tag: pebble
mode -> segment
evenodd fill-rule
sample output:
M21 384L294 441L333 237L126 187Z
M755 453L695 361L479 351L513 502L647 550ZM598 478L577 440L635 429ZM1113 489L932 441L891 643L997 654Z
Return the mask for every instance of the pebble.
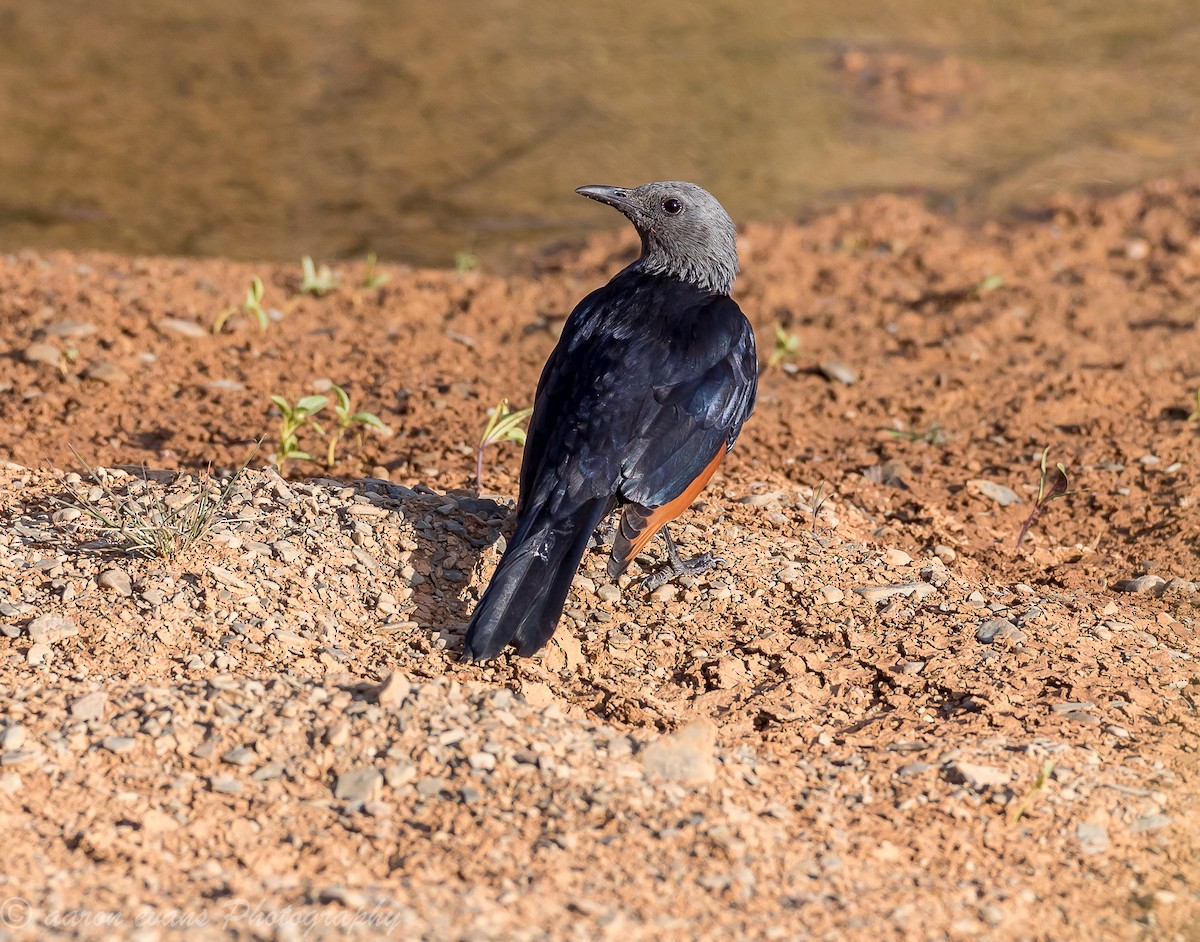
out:
M210 788L215 792L225 794L237 794L242 791L243 785L241 781L230 776L214 776L210 778Z
M192 321L175 318L162 318L156 324L160 331L177 333L184 336L196 338L207 336L209 331Z
M6 728L0 736L0 752L6 752L16 750L20 750L27 740L27 731L25 727L21 725L14 725Z
M85 721L102 720L108 705L106 693L100 689L77 699L71 703L69 710L74 719Z
M65 320L48 325L44 330L47 335L65 338L78 338L91 335L96 333L96 327L91 323L75 320Z
M1165 814L1158 813L1138 817L1131 824L1129 829L1131 833L1141 833L1159 830L1170 826L1174 822L1171 818Z
M252 764L257 757L255 753L243 746L239 745L232 748L225 752L221 757L221 761L236 766L246 766Z
M102 747L110 752L117 754L122 754L130 752L134 749L136 742L135 737L121 736L110 736L104 738L101 742Z
M835 604L843 600L845 596L844 591L837 587L830 585L825 585L818 590L821 596L822 601L826 604Z
M1007 486L987 480L976 479L967 482L968 488L980 494L993 500L1001 506L1006 507L1010 505L1021 503L1021 498L1017 493Z
M906 566L912 563L913 559L909 554L901 550L893 548L888 548L883 554L882 559L885 565L890 568L898 568Z
M1080 846L1080 851L1086 855L1094 855L1102 853L1108 850L1111 844L1107 829L1103 825L1087 822L1079 822L1076 827L1076 836Z
M384 782L384 776L377 768L367 767L345 771L337 776L334 791L334 797L341 801L362 803L374 799L382 789Z
M996 618L984 621L976 630L975 636L978 641L987 644L992 644L1002 640L1017 644L1024 642L1026 638L1025 633L1011 622L1005 619Z
M42 364L56 367L60 362L62 355L57 347L44 343L33 343L23 351L22 356L25 362L32 364Z
M412 685L408 678L399 672L393 672L375 691L375 702L384 708L392 708L400 706L412 689Z
M130 597L133 593L132 580L126 571L116 568L111 568L102 572L96 580L99 585L110 590L117 595L123 597Z
M597 588L597 594L600 599L605 602L611 604L618 602L621 597L621 592L618 586L611 583L607 583Z
M31 666L39 666L49 659L53 655L51 650L45 643L33 643L27 653L27 663Z
M956 761L949 764L946 769L947 777L951 782L959 782L977 790L986 787L995 787L1007 784L1010 780L1010 774L1004 770L960 761Z
M471 754L468 758L468 763L472 769L487 771L495 770L496 764L496 759L494 755L483 751L479 751Z
M645 773L659 776L670 781L693 784L710 782L715 779L716 769L714 756L717 728L711 721L704 719L693 723L674 733L660 737L645 748L642 754L642 762Z
M78 634L78 629L70 619L57 613L48 613L37 617L30 622L26 632L33 643L53 644Z
M1167 581L1156 575L1149 574L1130 579L1123 579L1116 582L1114 588L1117 592L1160 595L1166 590Z
M109 385L119 385L127 383L130 378L128 373L119 366L109 361L102 361L97 362L88 368L84 375L89 379Z
M942 544L938 544L933 547L933 554L944 562L953 562L957 557L957 553L952 547Z
M856 371L842 361L834 359L821 362L817 368L827 380L849 386L857 382L859 377Z
M937 591L934 587L922 581L916 581L907 583L879 586L856 587L852 591L870 602L876 603L887 600L896 596L913 597L918 601Z

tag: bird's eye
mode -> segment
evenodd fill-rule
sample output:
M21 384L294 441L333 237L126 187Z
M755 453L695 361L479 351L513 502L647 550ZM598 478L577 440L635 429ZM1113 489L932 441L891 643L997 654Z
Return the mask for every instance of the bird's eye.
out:
M682 211L683 205L680 200L673 198L668 198L663 200L662 207L665 212L670 215L677 215Z

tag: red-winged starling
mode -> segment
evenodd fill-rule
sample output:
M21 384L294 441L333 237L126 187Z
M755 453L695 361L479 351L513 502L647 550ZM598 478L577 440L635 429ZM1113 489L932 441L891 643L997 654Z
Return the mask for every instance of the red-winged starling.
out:
M682 561L664 526L688 507L733 446L754 405L757 386L757 357L752 327L730 295L738 268L734 225L718 201L700 186L683 182L657 182L630 189L607 186L580 186L577 193L619 209L641 234L641 257L575 306L540 376L523 456L515 531L467 627L464 660L489 661L511 643L522 657L535 653L551 638L593 531L616 508L622 509L607 572L615 579L659 531L667 544L668 562L650 580L657 586L682 573L702 571L713 563L712 556Z

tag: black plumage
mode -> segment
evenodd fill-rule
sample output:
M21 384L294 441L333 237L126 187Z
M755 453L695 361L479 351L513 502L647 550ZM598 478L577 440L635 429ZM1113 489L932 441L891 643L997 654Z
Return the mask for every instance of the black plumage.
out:
M757 382L757 362L752 327L728 293L736 265L731 222L712 196L689 184L651 184L633 191L593 188L629 201L633 211L613 200L643 231L642 258L579 303L568 319L539 381L522 463L517 528L468 626L465 658L489 660L511 642L523 656L537 651L553 634L571 584L594 529L616 506L624 509L609 569L615 577L656 530L685 507L734 443L753 407ZM672 267L669 242L656 256L639 221L660 241L668 199L683 201L692 214L680 248L687 249L682 264ZM713 244L697 243L696 233L713 239ZM705 266L705 250L714 256Z

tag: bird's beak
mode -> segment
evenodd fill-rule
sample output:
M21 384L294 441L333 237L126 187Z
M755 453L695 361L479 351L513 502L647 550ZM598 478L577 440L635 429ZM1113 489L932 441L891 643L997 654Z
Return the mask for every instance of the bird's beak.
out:
M631 217L637 212L638 208L633 198L630 190L620 187L600 185L587 185L575 189L578 194L616 208L624 214Z

